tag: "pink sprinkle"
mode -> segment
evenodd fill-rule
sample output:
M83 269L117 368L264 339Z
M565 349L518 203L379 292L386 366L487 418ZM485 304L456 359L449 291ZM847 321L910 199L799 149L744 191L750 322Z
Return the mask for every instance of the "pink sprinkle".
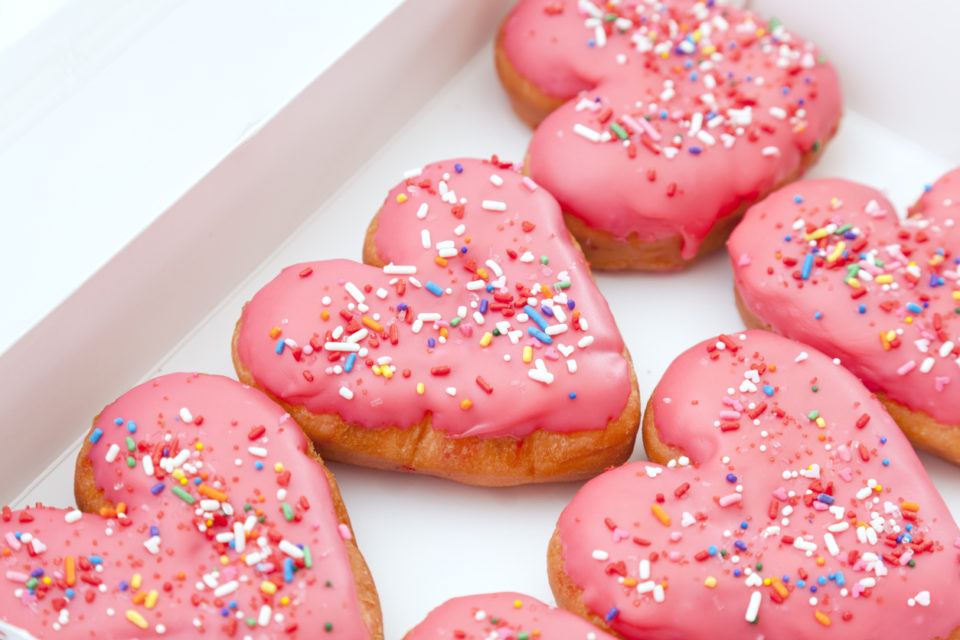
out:
M348 526L341 522L338 526L338 531L342 539L348 541L352 539L352 534Z
M738 266L747 266L751 264L751 259L749 255L743 252L738 259Z
M916 366L914 359L900 366L897 370L898 375L903 376L913 370Z
M845 462L849 462L852 458L849 448L845 443L837 447L837 452L841 460Z
M937 392L942 392L946 385L951 382L951 377L939 377L939 376L935 378L935 388Z
M559 353L555 348L551 346L546 349L544 353L544 357L554 361L559 359Z
M735 411L742 411L743 407L739 401L729 397L730 396L723 396L722 401L725 405L732 407Z
M838 474L844 481L849 482L852 480L852 471L849 467L845 467L845 468L839 471Z
M813 505L814 509L818 511L825 511L828 509L828 505L818 500L814 500Z
M678 531L673 531L675 532L671 532L670 539L673 542L679 542L682 538L682 532Z
M780 487L772 492L773 497L780 501L786 501L788 497L788 492L784 487Z
M956 548L960 549L960 538L959 536L956 540L955 538L954 544L955 548Z
M618 527L616 527L613 532L613 541L618 542L622 540L630 537L630 533Z
M678 562L680 559L680 553L676 551L670 551L668 554L668 559L673 562Z
M735 420L741 418L741 413L738 411L725 410L720 412L719 417L723 420Z
M730 506L741 502L743 498L741 494L737 493L733 493L722 497L718 500L718 504L722 507Z
M29 575L21 572L11 571L6 571L6 578L11 581L17 583L25 583L30 577Z
M5 536L6 541L13 551L19 551L22 547L20 542L16 537L13 532L7 532Z
M461 332L464 336L470 338L473 334L473 325L470 323L460 323L459 328Z
M532 192L536 190L539 186L529 177L525 175L522 179L523 184Z

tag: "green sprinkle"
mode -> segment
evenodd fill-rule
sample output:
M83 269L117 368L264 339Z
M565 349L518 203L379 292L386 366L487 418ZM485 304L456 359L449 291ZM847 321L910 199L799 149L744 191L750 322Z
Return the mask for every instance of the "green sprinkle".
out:
M525 632L521 632L517 634L517 636L518 640L529 640L529 633Z
M31 577L25 584L25 585L28 589L32 589L36 587L38 584L38 579L34 577Z
M312 561L312 555L310 551L309 547L303 546L302 550L304 554L304 564L305 568L311 568L313 564Z
M817 392L819 391L819 387L816 385L815 384L812 388L812 391L816 393Z
M554 288L563 290L571 287L571 282L568 280L558 281L558 282L554 283Z
M136 446L134 441L133 438L128 436L127 438L126 436L126 442L127 448L129 452L133 452L136 450Z
M758 562L756 565L756 569L757 571L761 571L763 567L762 563Z
M329 588L330 587L332 587L332 582L329 580L328 579L325 583L325 586Z
M281 507L282 511L285 518L288 522L294 520L294 511L290 504L286 502L282 502Z
M821 147L821 143L819 140L815 140L817 141L814 141L812 149L814 153L819 152L819 151Z
M244 620L248 626L252 628L256 626L257 622L254 618L248 617Z
M245 504L243 508L245 512L246 511L250 511L252 509L252 505L248 504Z
M616 20L618 16L614 13L606 13L603 18L604 22L612 22Z
M852 224L844 224L844 225L838 228L834 233L837 235L841 235L852 228Z
M622 126L615 122L610 124L610 129L617 135L619 139L624 140L628 139L628 135Z
M720 552L721 557L726 557L727 553L728 552L724 549L723 548Z
M908 566L912 568L916 566L916 564L914 560L911 560L907 562Z
M549 258L545 255L544 255L540 257L540 260L542 264L547 265L549 262Z
M500 336L501 334L498 328L494 328L491 333L492 333L493 336Z
M450 322L450 326L452 327L456 327L457 326L461 323L462 319L462 318L458 317L454 317Z
M128 467L132 469L136 466L136 461L134 457L130 456L128 456L126 460Z
M331 622L327 622L324 626L325 631L329 632L332 631L333 627L332 623Z
M812 411L808 413L808 419L811 420L816 420L819 416L819 411L817 410L812 410Z
M826 62L826 58L825 56L821 54L818 58L818 64L823 64Z
M783 25L782 21L775 17L771 17L769 24L769 30L771 31Z
M172 488L172 492L177 496L187 503L191 505L195 503L195 498L191 495L185 491L179 486L173 484Z

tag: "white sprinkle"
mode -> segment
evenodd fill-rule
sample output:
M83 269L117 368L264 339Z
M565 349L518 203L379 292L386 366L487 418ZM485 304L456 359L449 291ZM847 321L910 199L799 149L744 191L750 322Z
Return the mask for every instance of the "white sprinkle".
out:
M421 232L421 244L424 249L430 249L432 245L431 240L430 231L427 229L423 229Z
M548 335L552 336L560 334L565 332L568 330L568 326L562 323L560 324L552 325L548 326L545 332Z
M656 584L654 588L653 594L654 600L658 603L662 603L665 599L665 594L664 589L662 584Z
M488 259L485 263L494 273L496 278L502 277L503 272L498 263L491 259Z
M446 389L445 387L445 391L450 397L455 397L457 393L457 389L454 387L447 387Z
M78 522L82 517L82 512L76 509L72 509L65 514L64 519L66 523L71 524Z
M545 370L538 368L528 370L528 376L532 379L545 384L551 384L554 380L554 375Z
M932 357L927 357L921 365L920 369L921 373L929 373L932 369L935 363L935 359Z
M258 621L259 626L263 627L267 626L270 622L272 615L272 608L268 605L263 605L261 609L259 614Z
M485 321L484 315L479 312L480 311L475 311L473 314L473 318L475 322L479 325L484 325Z
M179 414L181 421L188 424L193 422L193 418L191 413L186 407L180 408Z
M850 527L849 523L844 521L845 522L839 522L829 526L828 531L835 533L839 533L845 531Z
M342 385L339 390L339 395L344 398L348 400L352 400L354 396L353 392L348 388Z
M648 593L653 591L656 585L655 581L649 580L650 581L640 582L637 586L637 593L642 594Z
M454 234L458 236L462 236L465 232L466 229L464 224L459 224L454 230Z
M522 178L522 182L527 189L532 192L536 190L538 186L529 176L525 176Z
M762 598L762 593L759 591L753 591L751 594L747 610L746 609L745 620L752 623L756 621L758 617L758 613Z
M594 341L594 336L585 336L578 341L578 347L585 348L591 345Z
M609 553L603 550L597 549L592 552L592 557L596 560L602 561L606 561L609 557Z
M220 502L216 500L210 499L205 499L200 501L200 509L205 512L215 512L220 510Z
M142 465L146 476L150 477L154 476L155 471L153 461L151 456L147 455L142 460Z
M838 555L840 551L839 547L832 533L828 532L824 534L824 539L828 552L833 556Z
M420 205L420 206L416 214L417 218L422 220L427 216L429 207L427 203L425 202Z
M383 273L391 275L411 275L417 272L416 266L410 265L396 265L391 262L383 268Z
M809 355L806 351L802 352L795 358L794 362L798 363L804 361L808 359Z
M105 459L107 463L113 463L117 458L120 451L120 447L115 443L110 446L106 455Z
M567 360L567 366L568 370L571 374L576 373L578 368L577 361L574 359Z
M784 120L787 116L787 112L783 108L779 107L771 107L769 110L770 115L778 119Z
M369 333L368 329L362 328L347 337L347 343L333 343L336 344L357 344L359 351L359 342L366 338Z
M160 550L159 546L161 542L160 536L153 536L146 540L143 545L151 554L155 555L159 554Z
M267 450L262 447L256 447L252 446L248 448L248 452L253 456L265 458L268 454Z
M419 319L425 322L434 322L438 321L442 319L442 315L437 312L426 312L417 314Z
M763 156L769 157L778 156L780 155L780 151L778 147L774 146L768 146L763 148L761 152Z
M333 352L354 352L359 351L360 347L359 344L351 342L327 342L323 344L325 350Z
M489 211L505 211L507 207L505 203L500 201L488 200L483 200L481 204L482 208Z
M526 251L520 256L519 261L525 263L533 262L536 259L532 252Z
M952 351L955 345L953 341L946 341L941 347L939 351L940 357L946 358Z
M492 174L490 177L490 182L496 186L500 186L503 184L503 180L500 176L496 174Z
M482 280L472 280L465 285L467 289L472 291L482 289L486 287L486 282Z
M344 286L346 290L354 299L358 303L362 303L366 300L364 294L360 291L358 287L351 282L347 282Z
M595 130L580 123L576 123L573 128L574 133L592 142L596 143L601 141L601 134Z
M300 559L304 557L304 551L288 540L284 539L278 545L279 550L285 554L295 559Z
M236 522L234 524L233 541L234 539L235 550L238 554L243 552L245 548L246 538L244 526L242 523Z

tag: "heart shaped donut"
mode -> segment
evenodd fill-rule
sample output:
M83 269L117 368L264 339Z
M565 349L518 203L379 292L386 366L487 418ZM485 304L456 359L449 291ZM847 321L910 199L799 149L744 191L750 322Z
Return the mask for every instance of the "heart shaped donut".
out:
M799 176L815 159L838 125L842 107L837 75L812 44L794 36L778 23L718 2L636 0L603 3L586 0L521 0L503 23L496 44L496 68L517 112L531 125L540 122L529 148L528 173L559 200L570 228L595 268L672 269L720 247L746 207L773 189Z
M198 637L275 638L383 638L381 615L374 583L354 540L337 486L294 421L260 392L224 377L177 373L150 380L126 393L99 414L78 458L74 492L81 511L36 507L15 511L5 507L0 518L0 569L5 585L0 591L0 637L27 638L194 638Z
M609 471L587 483L562 513L548 551L550 580L559 604L629 639L685 638L689 640L723 638L810 639L837 633L842 638L960 638L960 610L956 606L960 577L960 531L910 445L882 405L851 373L810 347L764 331L754 330L708 340L683 353L670 365L650 399L644 418L644 441L650 458L662 464L637 462Z
M424 620L404 636L404 640L612 640L613 637L565 610L554 608L530 596L517 593L504 592L460 597L449 600L431 611Z
M803 181L782 190L752 208L729 240L739 311L749 327L764 327L819 348L839 360L875 392L914 444L960 465L960 178L960 168L945 175L927 190L903 221L880 191L855 183L834 179Z
M501 485L585 478L626 459L632 451L640 414L637 385L629 357L607 304L596 287L583 256L565 228L555 199L496 157L490 161L464 159L439 162L415 171L392 190L368 230L364 250L365 265L340 259L289 266L247 303L234 335L234 361L240 380L260 387L280 402L308 433L324 457L380 468L426 473L472 484Z

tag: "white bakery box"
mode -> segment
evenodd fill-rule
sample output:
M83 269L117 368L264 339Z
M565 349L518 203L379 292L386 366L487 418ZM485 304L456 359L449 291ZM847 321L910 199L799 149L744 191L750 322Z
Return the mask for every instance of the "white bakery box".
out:
M109 0L55 0L47 18L0 56L0 504L72 504L72 467L80 441L97 411L136 383L161 373L183 370L233 375L228 342L242 304L286 265L305 260L340 257L359 259L364 229L390 187L410 168L455 155L521 159L531 132L513 115L493 71L492 38L513 0L368 0L364 3L161 0L146 7ZM960 4L943 0L909 7L893 0L754 0L751 7L819 43L842 74L847 109L838 135L811 176L843 176L887 188L894 202L905 208L942 172L960 163L960 82L955 82L955 33ZM578 488L573 484L491 489L332 464L382 600L386 638L399 638L433 607L455 595L513 589L552 602L545 567L546 546L559 513ZM735 309L727 255L721 252L680 273L597 275L634 357L644 403L671 359L702 338L743 327ZM956 518L960 516L960 470L928 455L921 457ZM639 442L633 459L644 458Z

